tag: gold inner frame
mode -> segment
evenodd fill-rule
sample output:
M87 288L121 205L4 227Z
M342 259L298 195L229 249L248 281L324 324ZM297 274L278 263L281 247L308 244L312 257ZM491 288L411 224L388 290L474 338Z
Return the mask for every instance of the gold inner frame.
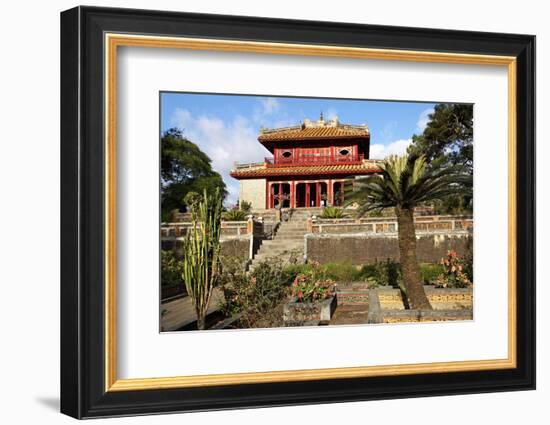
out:
M107 33L105 37L105 173L105 377L105 391L120 391L245 384L380 376L491 370L515 368L517 363L516 352L516 204L516 57L399 50L275 43L134 35ZM116 321L116 207L116 150L117 48L121 46L239 52L288 55L317 56L399 61L502 66L507 67L508 77L508 357L504 359L407 364L279 371L185 376L118 379L116 371L117 354Z

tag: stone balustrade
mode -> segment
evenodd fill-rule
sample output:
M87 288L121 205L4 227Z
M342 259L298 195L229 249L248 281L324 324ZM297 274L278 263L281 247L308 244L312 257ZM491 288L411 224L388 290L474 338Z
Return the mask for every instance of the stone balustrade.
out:
M327 219L312 217L308 219L308 229L310 233L329 233L333 234L360 233L396 233L398 229L397 217L342 218L338 219ZM452 231L471 231L473 228L473 218L470 216L417 216L415 219L415 226L417 233L429 232Z

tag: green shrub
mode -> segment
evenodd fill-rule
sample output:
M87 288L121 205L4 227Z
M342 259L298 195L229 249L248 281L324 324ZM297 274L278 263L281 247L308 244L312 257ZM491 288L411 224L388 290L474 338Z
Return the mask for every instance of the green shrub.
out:
M175 257L172 251L161 250L161 286L170 286L178 284L183 284L182 274L183 272L183 263Z
M468 277L464 270L464 261L459 258L454 250L449 250L446 257L441 260L441 264L443 267L443 273L436 279L435 286L446 288L466 288L472 286L472 282Z
M444 267L440 264L434 264L426 263L424 264L420 264L420 269L422 277L424 284L434 284L437 279L444 271Z
M309 264L288 264L284 269L284 280L287 282L292 282L298 274L305 273L306 273L311 269L311 265Z
M230 210L224 213L222 218L226 221L246 221L248 213L242 210L238 210L234 209L236 210Z
M321 266L324 270L326 277L341 282L351 282L361 280L361 270L356 267L350 263L329 263Z
M386 286L399 287L401 280L400 264L388 259L386 261L369 264L364 265L360 270L360 274L363 280L368 281L370 286L374 287L379 286Z
M335 219L344 217L344 213L342 209L341 208L333 207L326 207L325 209L324 207L322 214L321 213L321 218L330 219Z
M284 263L276 259L270 259L257 265L253 272L247 275L244 270L238 262L224 264L222 276L223 282L224 300L221 307L227 316L241 314L239 327L246 328L275 327L282 326L282 306L288 295L290 281L284 270Z
M317 263L312 265L311 269L307 272L298 274L293 281L291 288L291 296L298 302L307 303L321 301L326 299L333 295L336 289L335 283L325 275L325 269L320 266Z

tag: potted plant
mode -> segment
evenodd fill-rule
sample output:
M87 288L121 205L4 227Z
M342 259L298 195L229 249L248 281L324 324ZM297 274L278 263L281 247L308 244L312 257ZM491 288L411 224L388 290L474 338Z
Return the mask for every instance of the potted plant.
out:
M298 274L294 280L291 287L290 301L284 305L283 318L285 326L296 326L311 325L328 324L337 305L336 298L336 284L331 280L326 278L321 268L320 268L316 262L308 272Z

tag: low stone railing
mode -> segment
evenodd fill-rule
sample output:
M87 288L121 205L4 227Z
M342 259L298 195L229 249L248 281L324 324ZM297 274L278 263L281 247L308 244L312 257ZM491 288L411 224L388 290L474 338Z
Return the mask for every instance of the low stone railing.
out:
M224 237L249 235L269 237L269 234L273 232L274 223L270 222L264 222L262 217L255 218L251 216L245 221L221 221L221 236ZM189 222L175 222L161 223L160 233L162 238L179 238L185 236L190 228L192 227L193 223L188 221ZM268 236L264 234L268 232ZM198 223L199 227L202 224Z
M243 235L252 234L253 232L254 220L248 220L246 221L222 221L221 226L221 236L238 235ZM193 222L179 222L175 223L161 223L161 237L182 237L186 235L189 229L193 226ZM197 226L202 225L199 222Z
M397 218L393 217L346 218L334 219L326 219L314 217L308 218L307 223L308 232L313 233L330 233L334 234L357 233L393 233L397 232L398 228ZM470 216L416 216L414 220L417 232L451 231L467 231L473 229L473 218Z

